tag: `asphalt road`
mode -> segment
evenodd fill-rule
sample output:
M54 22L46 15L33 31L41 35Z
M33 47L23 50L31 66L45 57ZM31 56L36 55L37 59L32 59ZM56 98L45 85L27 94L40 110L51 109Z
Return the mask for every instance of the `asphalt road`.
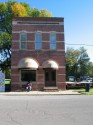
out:
M72 95L48 96L6 96L0 95L0 125L93 125L93 96Z

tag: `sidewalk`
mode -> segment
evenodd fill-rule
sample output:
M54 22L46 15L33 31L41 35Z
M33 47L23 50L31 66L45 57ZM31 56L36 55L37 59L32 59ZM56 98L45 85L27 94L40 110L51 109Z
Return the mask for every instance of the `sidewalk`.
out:
M80 93L76 92L75 92L72 90L67 90L63 91L51 92L39 91L35 91L25 92L27 91L23 92L0 92L0 95L12 95L10 96L15 95L19 95L17 96L21 95L19 96L23 95L21 96L28 95L80 95Z

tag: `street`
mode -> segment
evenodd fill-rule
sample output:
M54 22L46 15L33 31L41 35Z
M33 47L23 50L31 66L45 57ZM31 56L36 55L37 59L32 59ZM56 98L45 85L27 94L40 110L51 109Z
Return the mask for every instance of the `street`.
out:
M47 96L10 96L0 95L0 125L93 125L93 96L79 95L63 95L55 96L57 95Z

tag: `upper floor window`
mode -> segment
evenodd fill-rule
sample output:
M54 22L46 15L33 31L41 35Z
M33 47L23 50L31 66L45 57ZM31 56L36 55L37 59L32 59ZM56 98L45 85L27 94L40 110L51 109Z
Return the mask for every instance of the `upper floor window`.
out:
M26 47L27 35L26 33L20 33L20 48L22 49L26 49Z
M41 33L36 33L35 38L35 49L41 49L42 47L42 37Z
M56 49L56 34L57 33L54 32L50 33L50 49L54 49L52 50Z

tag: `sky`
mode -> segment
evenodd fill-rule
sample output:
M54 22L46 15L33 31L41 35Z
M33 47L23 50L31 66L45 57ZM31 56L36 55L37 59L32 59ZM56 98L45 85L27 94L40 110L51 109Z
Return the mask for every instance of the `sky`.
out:
M87 49L88 54L90 58L90 62L91 60L93 63L93 0L17 0L15 1L21 2L25 2L29 4L30 4L31 8L35 8L33 7L40 9L46 9L52 13L53 17L64 17L64 21L65 37L65 50L67 47L71 47L75 49L79 49L80 47L84 46L85 49ZM7 2L7 0L0 0L0 2ZM76 44L76 45L74 45L72 44ZM77 45L77 44L81 44L79 45ZM83 44L85 45L82 45Z

